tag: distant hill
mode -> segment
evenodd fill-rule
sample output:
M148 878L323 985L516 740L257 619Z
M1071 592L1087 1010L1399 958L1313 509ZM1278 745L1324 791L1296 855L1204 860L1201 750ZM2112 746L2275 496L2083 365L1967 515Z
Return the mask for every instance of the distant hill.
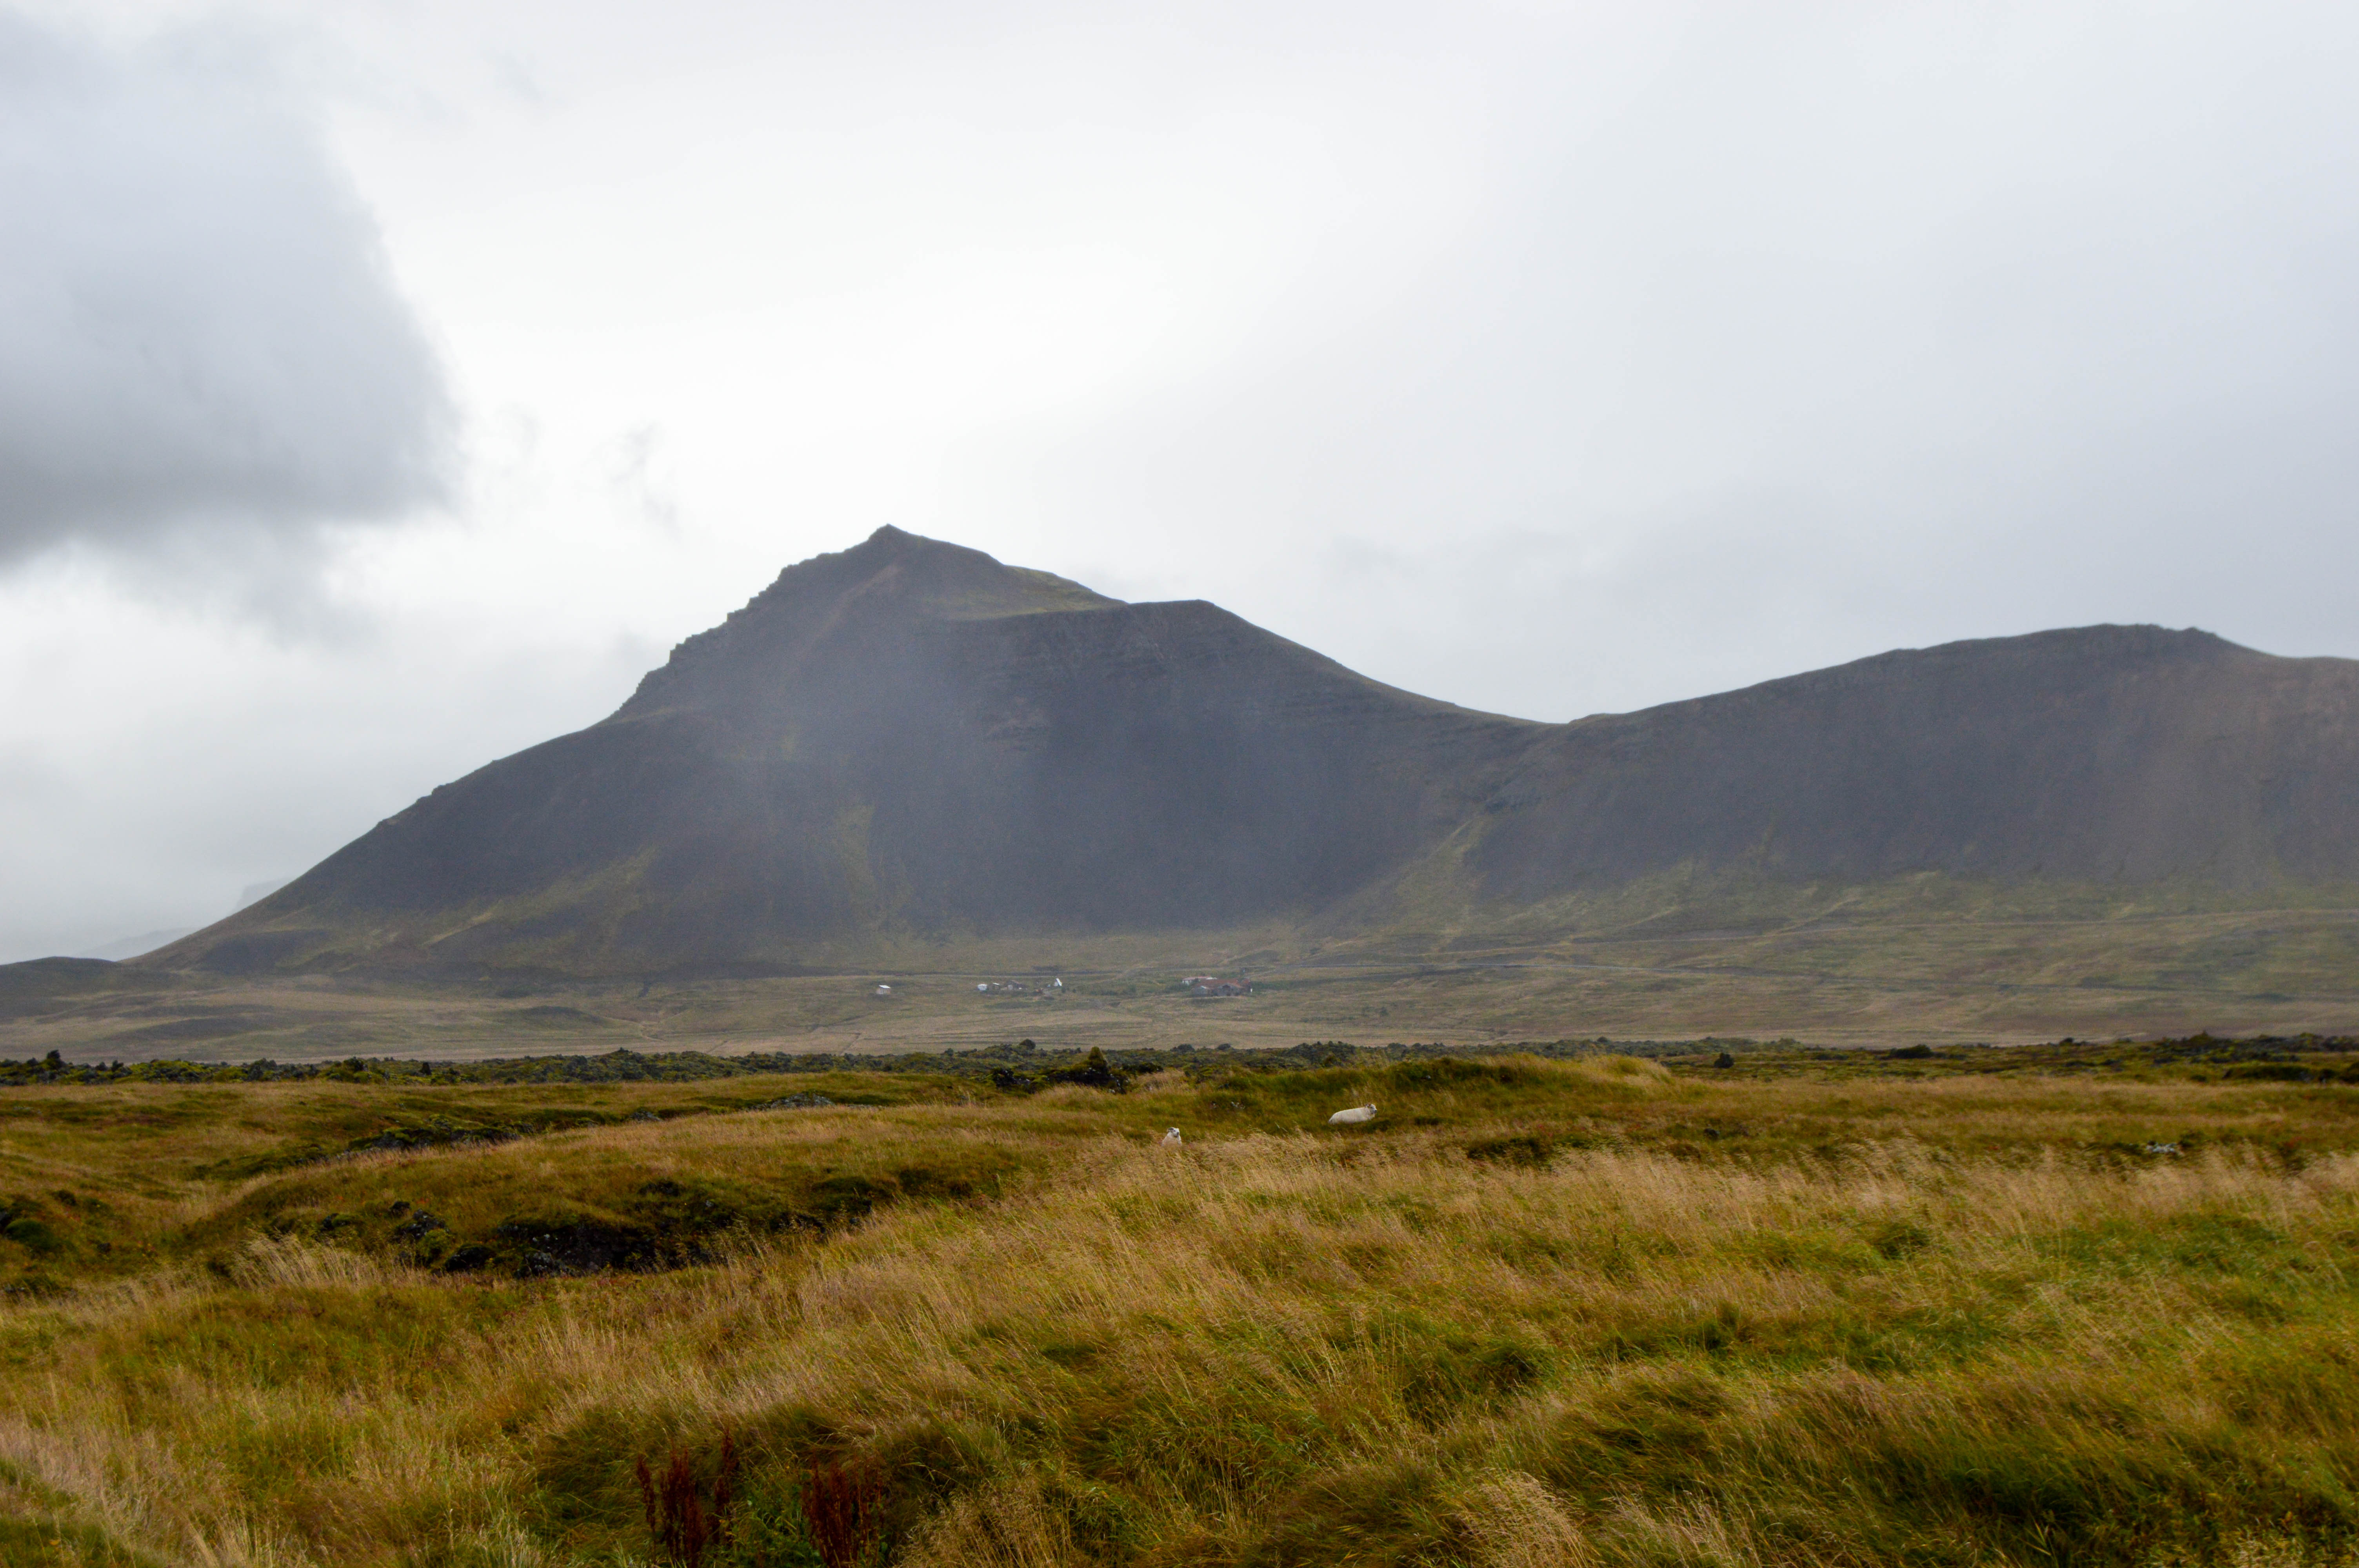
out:
M152 952L191 934L197 927L179 925L122 937L78 950L72 957L118 961ZM288 879L280 878L246 885L238 895L234 908L242 910L286 884Z
M92 946L72 957L114 961L132 957L153 951L190 935L193 928L182 926L156 930Z
M2359 881L2359 662L2269 657L2199 633L2107 626L1891 654L1722 696L1555 726L1473 712L1380 685L1203 601L1125 605L1062 579L887 527L854 548L796 565L722 626L686 641L611 718L444 784L269 897L138 962L232 973L284 970L749 973L830 968L919 945L1280 925L1323 938L1381 926L1438 895L1478 925L1674 870L1864 883L1924 871L1995 881L2195 882L2225 891Z

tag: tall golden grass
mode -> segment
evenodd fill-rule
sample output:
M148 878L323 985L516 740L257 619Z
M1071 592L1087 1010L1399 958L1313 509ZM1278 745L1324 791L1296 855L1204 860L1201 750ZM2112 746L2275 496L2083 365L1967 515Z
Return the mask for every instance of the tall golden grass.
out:
M875 1549L912 1565L1433 1562L1532 1564L2344 1561L2359 1456L2359 1361L2350 1266L2359 1256L2359 1158L2283 1159L2230 1149L2115 1169L2048 1145L1973 1155L1897 1134L1848 1141L1833 1158L1712 1162L1626 1146L1566 1150L1543 1165L1480 1163L1438 1132L1377 1141L1256 1134L1166 1148L1108 1136L1001 1200L895 1208L828 1242L745 1236L722 1263L660 1275L461 1283L308 1240L251 1239L223 1271L163 1274L0 1308L0 1463L121 1551L162 1563L622 1563L649 1561L627 1480L635 1459L737 1439L781 1509L813 1454L875 1476L885 1497ZM981 1135L1095 1102L1076 1089L1018 1107L962 1108ZM1583 1067L1639 1095L1680 1093L1658 1067ZM665 1159L654 1130L571 1137ZM764 1158L752 1135L714 1130L709 1154ZM553 1147L425 1158L556 1159Z

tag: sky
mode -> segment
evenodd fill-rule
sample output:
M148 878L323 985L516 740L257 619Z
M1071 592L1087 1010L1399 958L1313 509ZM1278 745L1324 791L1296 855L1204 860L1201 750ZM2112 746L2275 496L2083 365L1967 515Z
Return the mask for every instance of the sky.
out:
M1687 697L1897 648L2107 621L2201 626L2272 654L2358 657L2359 9L2304 4L1540 4L701 3L0 1L0 960L103 951L225 915L250 888L295 874L442 781L605 715L679 639L715 622L789 564L895 524L1138 600L1205 598L1397 687L1549 721Z

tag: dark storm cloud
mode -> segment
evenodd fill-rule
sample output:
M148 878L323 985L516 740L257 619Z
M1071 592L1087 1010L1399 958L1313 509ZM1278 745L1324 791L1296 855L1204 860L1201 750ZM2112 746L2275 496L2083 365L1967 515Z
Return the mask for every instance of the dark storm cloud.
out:
M389 517L443 497L454 423L435 355L395 287L373 222L328 152L321 132L288 99L256 50L224 28L188 31L125 49L0 13L0 568L67 543L135 549L164 536L232 533L248 551L255 539L297 539L321 524Z

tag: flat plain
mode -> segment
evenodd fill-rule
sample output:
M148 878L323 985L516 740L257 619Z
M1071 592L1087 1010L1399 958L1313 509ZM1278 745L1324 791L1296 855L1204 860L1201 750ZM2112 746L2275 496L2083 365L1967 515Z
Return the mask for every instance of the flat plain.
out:
M516 972L429 979L332 971L239 977L128 965L65 962L0 968L0 1058L308 1060L358 1054L501 1055L550 1050L673 1049L862 1053L965 1049L1029 1038L1058 1047L1284 1046L1303 1039L1496 1044L1571 1036L1669 1040L1733 1035L1864 1045L2196 1033L2338 1033L2359 1028L2359 892L2312 889L2277 902L2202 890L1984 886L1933 875L1871 885L1647 884L1560 905L1488 912L1437 896L1386 925L1331 932L1289 923L1224 931L884 946L799 974L571 977ZM1177 982L1200 971L1251 980L1247 997L1191 999Z

